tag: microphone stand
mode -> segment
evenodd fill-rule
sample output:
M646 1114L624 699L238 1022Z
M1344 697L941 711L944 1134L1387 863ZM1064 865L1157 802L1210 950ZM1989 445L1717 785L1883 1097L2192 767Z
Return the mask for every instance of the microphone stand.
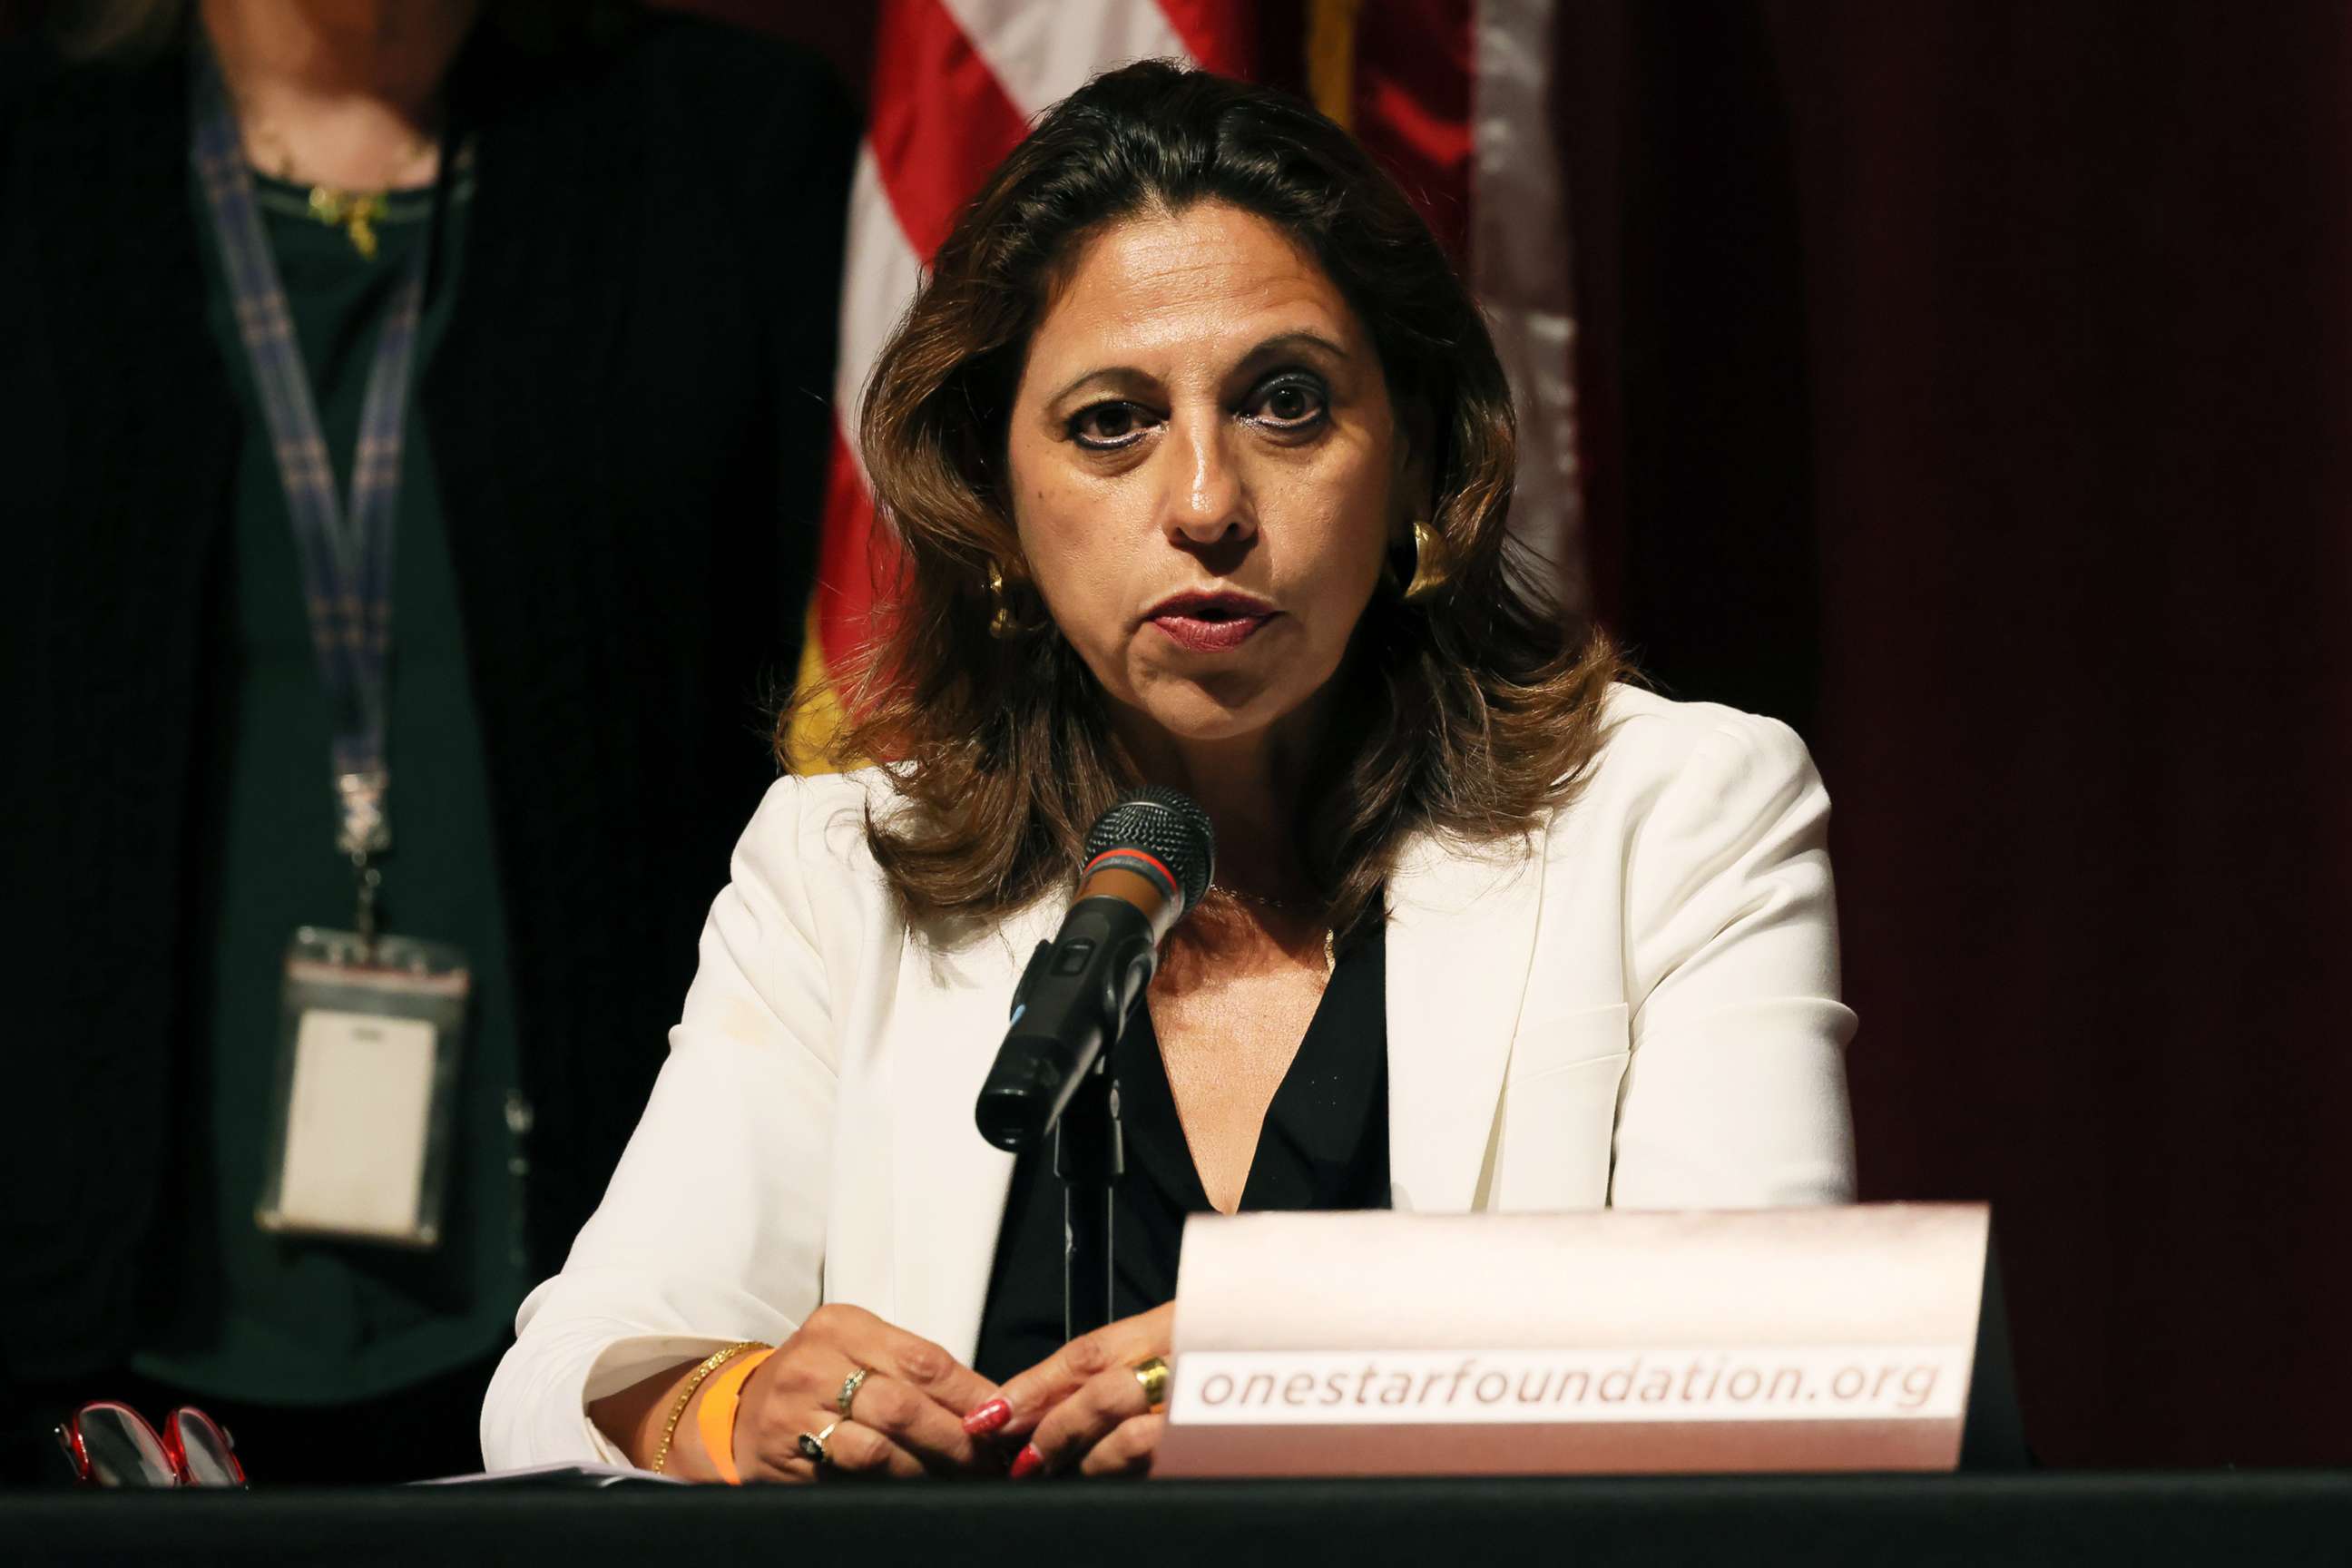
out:
M1113 1217L1115 1188L1124 1166L1118 1086L1109 1064L1114 1038L1100 1050L1093 1066L1069 1100L1055 1125L1055 1169L1065 1188L1064 1298L1066 1339L1075 1339L1110 1321L1113 1314Z

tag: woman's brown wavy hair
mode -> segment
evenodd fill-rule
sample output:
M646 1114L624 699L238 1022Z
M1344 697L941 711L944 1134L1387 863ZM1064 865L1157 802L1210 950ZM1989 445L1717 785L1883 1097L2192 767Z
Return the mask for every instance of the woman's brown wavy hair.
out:
M885 756L903 809L867 815L869 846L911 921L1000 916L1070 883L1087 828L1138 777L1110 731L1093 676L1025 589L1005 460L1008 415L1031 334L1086 240L1123 217L1222 202L1267 220L1315 257L1370 330L1396 406L1427 412L1430 521L1442 540L1448 585L1433 602L1408 605L1391 583L1374 594L1338 679L1345 684L1299 829L1336 931L1363 931L1402 843L1419 830L1483 844L1526 833L1572 794L1598 749L1604 695L1622 666L1606 639L1580 626L1543 593L1506 539L1517 442L1510 391L1480 313L1412 204L1344 130L1286 94L1164 62L1146 60L1101 76L1050 110L969 203L872 372L859 433L878 511L904 549L871 645L848 685L849 723L835 737L827 761ZM992 636L991 565L1006 578L1027 629L1009 640Z

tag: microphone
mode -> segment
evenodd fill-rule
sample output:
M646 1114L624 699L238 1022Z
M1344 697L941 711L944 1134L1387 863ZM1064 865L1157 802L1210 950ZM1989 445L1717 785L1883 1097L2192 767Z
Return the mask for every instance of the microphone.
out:
M1172 789L1150 787L1129 795L1103 814L1087 835L1077 893L1055 938L1035 949L1014 994L1011 1023L975 1105L975 1120L983 1138L998 1148L1019 1152L1051 1131L1082 1080L1121 1032L1129 1009L1155 973L1159 943L1205 893L1213 877L1213 833L1207 814L1189 797Z

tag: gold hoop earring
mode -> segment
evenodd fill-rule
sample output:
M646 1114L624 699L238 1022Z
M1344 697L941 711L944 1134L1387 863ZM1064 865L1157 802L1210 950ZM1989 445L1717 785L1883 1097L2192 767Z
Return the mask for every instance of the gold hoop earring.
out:
M988 628L990 635L999 640L1011 640L1020 637L1023 628L1005 595L1003 576L999 567L992 561L987 567L988 594L992 608Z
M1409 604L1423 606L1433 600L1444 587L1448 575L1442 538L1427 520L1416 520L1412 526L1414 564L1412 575L1402 592L1402 599Z

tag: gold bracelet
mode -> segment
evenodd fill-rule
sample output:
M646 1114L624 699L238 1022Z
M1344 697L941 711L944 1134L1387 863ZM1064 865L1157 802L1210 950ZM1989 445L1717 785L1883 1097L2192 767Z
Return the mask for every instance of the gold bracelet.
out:
M669 1413L660 1442L649 1468L654 1473L662 1473L671 1447L675 1432L695 1393L709 1376L735 1357L750 1350L769 1348L759 1342L747 1341L734 1343L716 1352L698 1365L690 1374Z

